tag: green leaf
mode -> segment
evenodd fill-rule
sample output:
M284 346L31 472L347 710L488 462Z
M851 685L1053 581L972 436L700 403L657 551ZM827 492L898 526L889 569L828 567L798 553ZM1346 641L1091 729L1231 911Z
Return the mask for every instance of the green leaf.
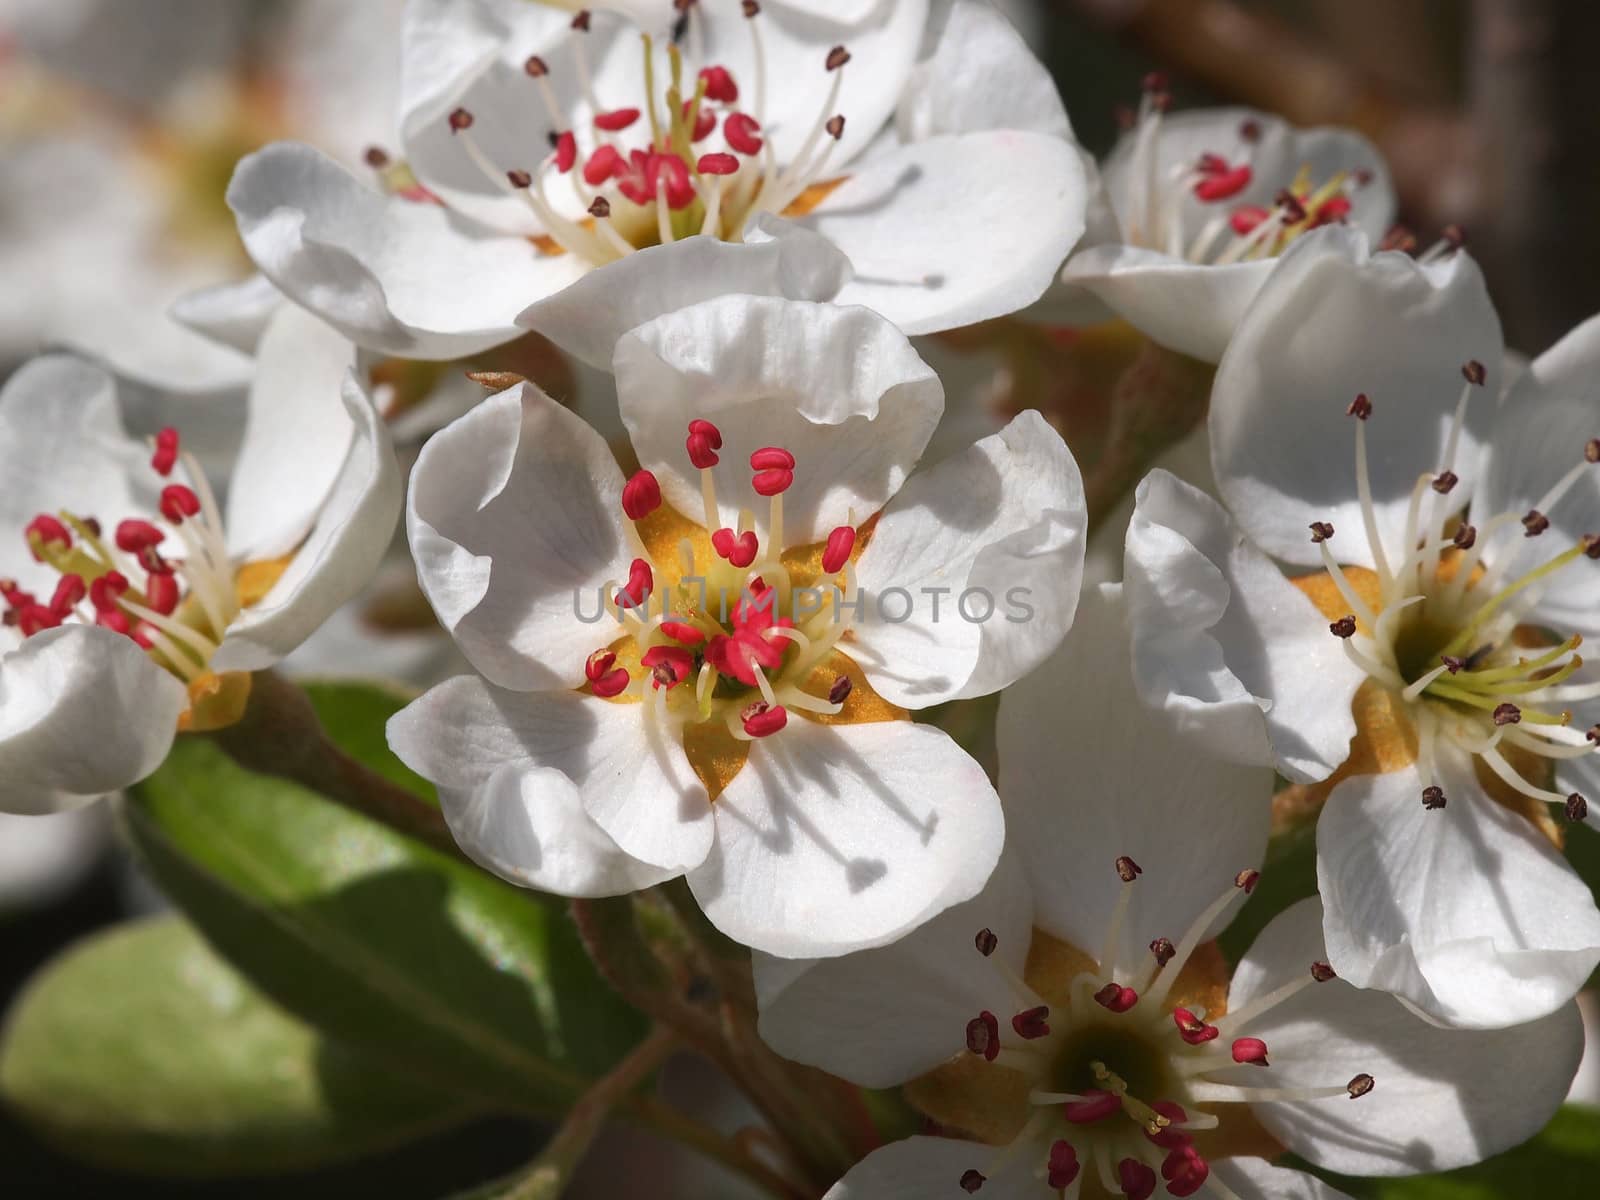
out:
M376 684L344 681L305 682L304 688L329 738L347 754L366 767L433 804L438 802L432 785L408 768L388 747L385 730L388 719L412 698L396 688Z
M36 976L12 1011L0 1049L0 1096L41 1135L84 1157L121 1169L189 1176L254 1173L307 1167L370 1153L470 1117L469 1104L393 1073L318 1036L314 1031L273 1005L213 953L185 922L168 916L125 925L85 940L58 957Z
M643 1036L645 1022L597 977L563 911L540 896L509 885L292 784L245 771L208 739L182 738L161 770L134 790L126 809L130 832L162 887L219 950L274 1000L336 1039L498 1107L534 1112L558 1112Z

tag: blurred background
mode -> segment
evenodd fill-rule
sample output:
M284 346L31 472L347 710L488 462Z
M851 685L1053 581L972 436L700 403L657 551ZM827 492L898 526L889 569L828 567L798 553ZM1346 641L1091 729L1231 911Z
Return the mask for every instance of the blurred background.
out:
M165 312L183 292L249 274L222 195L235 160L263 142L293 136L359 166L368 147L392 145L400 0L0 0L0 376L48 347L87 348L131 382L133 422L161 423L180 405L187 435L206 426L206 404L244 384L250 359L184 331ZM1425 247L1448 225L1461 225L1487 273L1511 348L1533 355L1600 307L1600 104L1594 102L1592 56L1600 40L1600 5L1578 0L1003 0L1005 8L1054 72L1082 143L1097 155L1110 149L1148 71L1166 74L1178 108L1228 102L1274 110L1301 125L1345 124L1368 134L1390 160L1405 223ZM185 1185L94 1170L59 1153L0 1111L0 1195L11 1197L324 1197L366 1195L432 1200L505 1173L524 1161L540 1132L509 1121L479 1123L399 1152L316 1173ZM109 811L104 807L48 819L0 818L0 1013L39 965L82 934L159 909L161 901L120 846ZM709 1168L674 1158L640 1134L614 1133L576 1196L738 1197L738 1185ZM309 656L324 673L331 661L424 683L450 668L435 643L391 637L380 647L363 640L356 613ZM691 1061L666 1072L667 1095L731 1131L749 1116ZM1489 1173L1429 1195L1456 1199L1527 1194ZM1600 1104L1600 1063L1590 1056L1573 1098Z

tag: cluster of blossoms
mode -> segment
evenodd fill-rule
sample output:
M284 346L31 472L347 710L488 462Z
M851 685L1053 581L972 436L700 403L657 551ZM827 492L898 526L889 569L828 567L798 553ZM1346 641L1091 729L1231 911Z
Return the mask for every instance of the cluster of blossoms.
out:
M173 425L131 437L111 373L65 354L35 359L0 392L0 811L52 813L137 784L160 766L177 734L226 730L251 710L252 674L275 666L369 583L402 517L411 566L436 622L472 669L417 695L386 727L390 748L433 787L459 850L502 879L583 902L681 881L717 930L750 949L760 1033L774 1051L867 1088L900 1087L928 1131L869 1153L836 1183L828 1200L1339 1197L1310 1168L1362 1176L1433 1172L1477 1161L1533 1135L1559 1106L1583 1049L1574 996L1600 960L1600 908L1561 852L1567 826L1600 821L1600 692L1579 650L1600 628L1600 317L1511 378L1486 286L1457 231L1420 255L1389 232L1395 205L1383 163L1364 138L1238 109L1171 116L1164 81L1152 77L1122 143L1098 167L1078 148L1049 76L995 9L976 0L638 0L576 11L518 0L411 0L404 12L397 151L371 150L366 180L306 144L274 143L239 161L227 197L259 277L187 297L177 315L252 368L227 488ZM1166 351L1216 364L1207 420L1212 479L1147 474L1122 539L1122 582L1084 587L1091 514L1073 451L1036 411L943 457L929 450L953 397L910 339L1027 309L1042 320L1118 320ZM490 390L433 425L404 482L384 401L400 360L457 363L534 331L612 377L625 445L522 376L472 372ZM1317 895L1282 909L1232 962L1217 941L1260 882L1274 819L1316 823ZM996 779L925 711L999 694Z

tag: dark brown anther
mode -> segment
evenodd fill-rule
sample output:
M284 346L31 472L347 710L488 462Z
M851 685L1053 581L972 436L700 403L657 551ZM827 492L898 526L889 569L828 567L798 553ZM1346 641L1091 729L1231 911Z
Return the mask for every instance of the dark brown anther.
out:
M1372 415L1373 407L1366 393L1359 393L1347 408L1347 415L1353 416L1360 420L1365 421Z
M102 536L102 527L99 519L93 516L89 516L81 518L83 526L93 536L98 538Z
M1115 861L1115 868L1120 879L1125 883L1132 883L1142 872L1142 868L1128 856L1119 856Z
M1486 379L1486 369L1482 363L1477 360L1470 360L1461 367L1461 373L1466 381L1476 386L1482 386Z
M1305 221L1307 215L1304 205L1301 199L1288 189L1281 189L1274 198L1275 205L1282 210L1282 217L1285 223L1291 225Z
M969 1194L978 1192L986 1181L986 1177L975 1169L967 1169L960 1178L960 1187Z
M607 198L603 196L597 196L588 209L589 214L598 219L605 219L611 216L611 207Z
M472 114L465 108L458 107L449 114L448 121L450 129L454 132L459 132L471 127L474 119Z
M1448 246L1451 251L1460 251L1467 243L1467 233L1463 226L1456 224L1451 224L1446 226L1441 230L1440 239Z
M1136 122L1136 114L1133 108L1125 104L1119 104L1113 106L1112 115L1118 129L1125 132L1132 129Z
M986 927L980 930L975 937L975 946L979 953L985 957L991 956L996 950L998 943L998 937L992 930Z
M1467 668L1467 660L1456 656L1442 655L1441 662L1447 669L1449 674L1454 675Z
M1413 254L1417 247L1417 240L1414 234L1404 225L1395 224L1385 235L1380 244L1380 250Z
M1525 537L1536 537L1545 532L1549 527L1549 519L1542 513L1535 509L1530 511L1520 520L1525 529Z
M1452 491L1459 481L1459 477L1454 472L1447 470L1442 472L1432 481L1431 486L1434 491L1442 495L1447 494Z
M1600 534L1588 534L1580 539L1579 546L1582 553L1587 557L1594 560L1600 560Z
M853 691L853 683L847 675L840 675L835 680L830 689L828 696L829 702L835 704L843 704Z
M1328 962L1319 960L1312 963L1310 969L1311 976L1317 983L1325 983L1337 977L1336 972Z
M527 171L519 169L507 170L507 178L512 187L519 189L524 189L530 187L532 182L532 176Z
M743 0L742 7L743 13L746 18L753 18L759 15L761 11L761 7L757 0Z
M1422 793L1422 803L1425 810L1434 811L1446 808L1447 799L1442 789L1435 785L1424 789Z
M1175 955L1176 949L1170 939L1163 937L1158 937L1149 944L1149 948L1159 967L1165 967Z
M1591 464L1600 463L1600 438L1592 438L1585 444L1584 459Z
M1141 89L1147 93L1160 93L1169 91L1169 79L1163 72L1152 71L1144 75L1141 81Z
M1499 704L1493 711L1492 716L1493 721L1496 726L1504 726L1520 723L1522 716L1520 708L1514 704L1508 702Z
M1312 542L1320 544L1334 536L1335 530L1333 525L1328 522L1319 521L1311 523L1309 527L1312 533Z
M480 371L465 371L467 378L492 392L500 392L527 382L524 376L510 372Z
M1014 1032L1025 1040L1035 1040L1049 1036L1050 1030L1047 1019L1050 1011L1048 1006L1040 1005L1015 1014L1011 1022Z
M825 127L828 134L836 140L841 139L846 125L846 118L840 114L836 114L828 120Z
M1243 141L1253 144L1259 142L1262 134L1262 129L1259 121L1253 118L1247 118L1241 122L1238 131L1239 136Z
M374 145L369 147L364 151L363 159L367 166L375 170L382 170L390 164L390 155L381 147Z
M548 64L539 55L532 55L524 62L524 69L527 75L534 78L539 78L549 75Z
M1354 636L1357 631L1357 625L1356 618L1352 615L1347 615L1329 624L1329 632L1342 639L1348 639Z
M1352 178L1355 184L1359 187L1364 188L1370 185L1373 181L1375 177L1374 173L1370 168L1358 168L1352 172Z
M1371 1092L1375 1085L1375 1080L1371 1075L1362 1073L1353 1077L1347 1086L1347 1091L1352 1099L1359 1098Z
M1000 1049L998 1020L992 1012L984 1011L968 1022L966 1028L966 1045L969 1052L991 1062L997 1058Z
M1568 795L1565 805L1565 817L1570 822L1577 823L1585 820L1588 814L1588 804L1586 798L1577 792Z
M1261 877L1261 871L1253 869L1246 869L1241 871L1235 876L1234 883L1236 887L1244 891L1247 895L1253 893Z
M830 50L825 61L826 70L833 71L840 69L851 60L851 55L845 46L837 45Z
M591 15L590 10L585 9L579 11L572 20L571 27L575 31L587 33L591 27Z
M1585 737L1591 742L1600 746L1600 724L1596 724L1587 731Z
M1459 550L1469 550L1475 543L1477 534L1476 528L1469 524L1464 523L1457 528L1452 538L1452 545Z

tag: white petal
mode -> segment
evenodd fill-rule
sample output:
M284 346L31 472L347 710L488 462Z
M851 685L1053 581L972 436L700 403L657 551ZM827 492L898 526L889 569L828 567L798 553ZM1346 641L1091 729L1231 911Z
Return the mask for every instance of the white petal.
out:
M272 316L284 302L283 295L269 279L257 272L241 281L211 286L187 293L176 300L169 311L173 319L221 344L253 356Z
M680 873L652 866L626 855L583 808L586 794L610 787L603 774L606 765L639 764L642 747L641 725L633 706L618 705L568 692L514 693L502 691L473 676L462 676L437 686L389 720L388 743L406 764L437 785L445 818L462 849L482 866L515 883L568 896L622 895L659 883ZM632 777L648 800L664 799L648 788L661 780L639 772Z
M1473 515L1480 521L1503 511L1521 515L1540 501L1549 488L1583 459L1586 443L1600 434L1593 382L1600 364L1600 317L1591 318L1574 329L1532 363L1500 405L1485 456L1484 475L1474 498ZM1493 542L1484 555L1510 581L1555 556L1585 535L1600 533L1600 466L1593 466L1564 497L1549 507L1550 528L1537 539L1527 538L1518 526ZM1600 636L1600 572L1582 559L1551 577L1535 611L1534 622L1591 637Z
M230 553L239 558L268 559L289 552L312 525L349 454L354 428L341 397L347 375L355 364L355 349L346 338L306 311L285 303L270 318L259 347L256 372L250 388L245 433L231 473L225 523Z
M1355 776L1336 787L1320 817L1318 829L1318 882L1327 909L1324 924L1331 964L1352 984L1391 991L1438 1021L1463 1028L1492 1029L1540 1018L1566 1005L1600 960L1600 917L1588 888L1532 826L1483 794L1467 770L1455 770L1439 778L1448 799L1446 808L1430 811L1421 805L1422 780L1410 768L1395 773Z
M112 842L112 821L109 807L94 806L62 812L24 816L0 813L0 917L9 918L34 910L48 908L76 892L95 868L104 861Z
M630 330L665 314L717 297L736 293L821 301L830 300L851 275L850 261L826 239L797 225L768 216L760 218L741 244L696 236L668 246L652 246L589 273L565 289L531 305L518 316L518 324L541 333L590 366L609 371L619 339Z
M413 470L407 508L407 530L421 585L442 624L477 668L498 685L519 689L580 686L589 654L609 639L612 625L594 623L601 606L600 586L608 580L625 581L632 556L624 541L621 506L622 475L604 440L581 420L530 385L521 385L490 398L439 433L424 447Z
M158 768L169 750L188 699L184 685L161 668L129 638L100 628L71 625L38 633L0 658L0 812L36 814L73 809L141 780Z
M829 957L893 942L950 906L973 897L983 886L997 862L1005 833L999 803L980 766L940 730L903 721L825 727L796 716L782 732L754 743L748 761L713 805L717 841L705 864L689 875L690 885L709 918L734 940L779 957ZM929 778L941 781L936 791L927 786Z
M1350 703L1366 675L1346 658L1317 608L1241 535L1224 510L1211 497L1159 469L1142 481L1127 536L1124 570L1133 636L1135 673L1144 702L1160 709L1195 749L1246 763L1275 762L1284 774L1303 783L1326 778L1345 758L1356 729Z
M959 1182L967 1170L976 1169L988 1176L990 1165L1000 1157L1000 1148L954 1138L916 1136L884 1146L868 1155L827 1192L823 1200L927 1200L964 1195ZM1018 1154L983 1182L981 1193L985 1200L1056 1200L1060 1193L1049 1189L1042 1178L1034 1179L1033 1170L1040 1164Z
M388 549L401 506L403 486L387 428L352 372L345 381L341 400L355 431L345 458L312 527L286 569L267 594L233 621L211 663L215 670L262 670L280 660L307 639L342 605L355 597L371 578Z
M907 82L896 113L896 127L902 141L913 142L941 135L1001 129L1026 130L1071 139L1071 124L1050 73L1029 48L1015 27L988 2L958 0L947 9L931 54L920 61Z
M1071 142L1048 135L1015 131L992 131L940 137L905 146L852 174L801 222L835 243L852 261L856 277L840 289L836 302L872 306L910 335L940 331L1015 312L1040 298L1083 231L1088 191L1079 154Z
M992 693L1031 670L1053 650L1072 623L1083 565L1086 517L1080 474L1068 448L1036 412L1024 412L998 433L913 478L886 509L857 567L864 606L846 649L864 667L874 688L893 703L912 708Z
M289 297L317 314L364 347L411 357L446 359L470 354L518 336L514 318L529 302L566 286L587 269L574 254L545 255L525 239L498 235L438 205L379 195L319 151L294 143L276 143L240 161L227 193L246 247L259 268Z
M1210 1162L1211 1175L1234 1191L1243 1200L1350 1200L1347 1194L1339 1191L1307 1172L1273 1165L1260 1158L1227 1158Z
M994 964L983 963L974 945L975 936L986 927L998 937L997 956L1018 976L1023 971L1032 934L1032 908L1027 884L1013 854L1003 855L988 885L976 898L949 909L891 945L815 962L772 958L758 952L753 957L762 1039L784 1057L824 1069L867 1088L898 1086L963 1052L965 1024L981 1010L1000 1012L1015 1004L1011 986Z
M715 422L724 440L714 471L723 525L736 528L740 507L752 508L758 533L765 540L769 505L751 489L750 453L765 446L783 446L796 458L793 486L784 495L785 544L806 545L826 539L833 528L877 513L906 480L937 424L943 408L943 390L936 376L896 328L870 310L747 296L727 296L659 317L626 335L618 346L615 363L621 414L641 463L657 475L667 500L682 513L702 519L701 481L684 448L688 423L697 417Z
M1368 394L1375 412L1365 424L1377 521L1385 548L1392 557L1402 541L1409 498L1419 475L1438 470L1463 384L1461 366L1474 358L1486 366L1487 384L1473 393L1457 463L1474 463L1500 384L1500 328L1477 264L1462 252L1428 266L1397 252L1371 253L1361 234L1335 225L1307 234L1286 252L1239 326L1217 370L1209 419L1217 478L1224 500L1248 536L1271 555L1299 565L1318 565L1322 559L1305 531L1310 520L1330 520L1339 532L1332 548L1341 563L1372 566L1356 490L1354 443L1356 419L1345 414L1357 393ZM1450 494L1451 504L1464 504L1472 480L1462 471L1463 484Z
M1253 1104L1257 1118L1293 1152L1324 1168L1353 1175L1396 1175L1439 1172L1478 1161L1519 1144L1542 1128L1560 1105L1583 1052L1582 1022L1572 1002L1534 1023L1491 1031L1448 1030L1425 1022L1393 997L1336 980L1310 986L1241 1030L1266 1042L1272 1067L1231 1069L1232 1082L1268 1087L1340 1086L1360 1072L1374 1076L1374 1090L1354 1101L1345 1096L1313 1101ZM1229 996L1229 1010L1301 976L1320 952L1318 900L1311 897L1283 912L1262 932L1236 970Z
M1135 693L1124 604L1114 584L1086 592L1072 633L1044 666L1003 693L997 726L1001 792L1012 842L1029 870L1040 926L1091 953L1100 954L1120 887L1114 862L1128 855L1144 870L1123 924L1118 952L1123 964L1146 962L1150 940L1165 936L1177 943L1201 911L1229 889L1237 872L1259 867L1265 852L1274 779L1270 768L1241 766L1196 752L1179 741Z

